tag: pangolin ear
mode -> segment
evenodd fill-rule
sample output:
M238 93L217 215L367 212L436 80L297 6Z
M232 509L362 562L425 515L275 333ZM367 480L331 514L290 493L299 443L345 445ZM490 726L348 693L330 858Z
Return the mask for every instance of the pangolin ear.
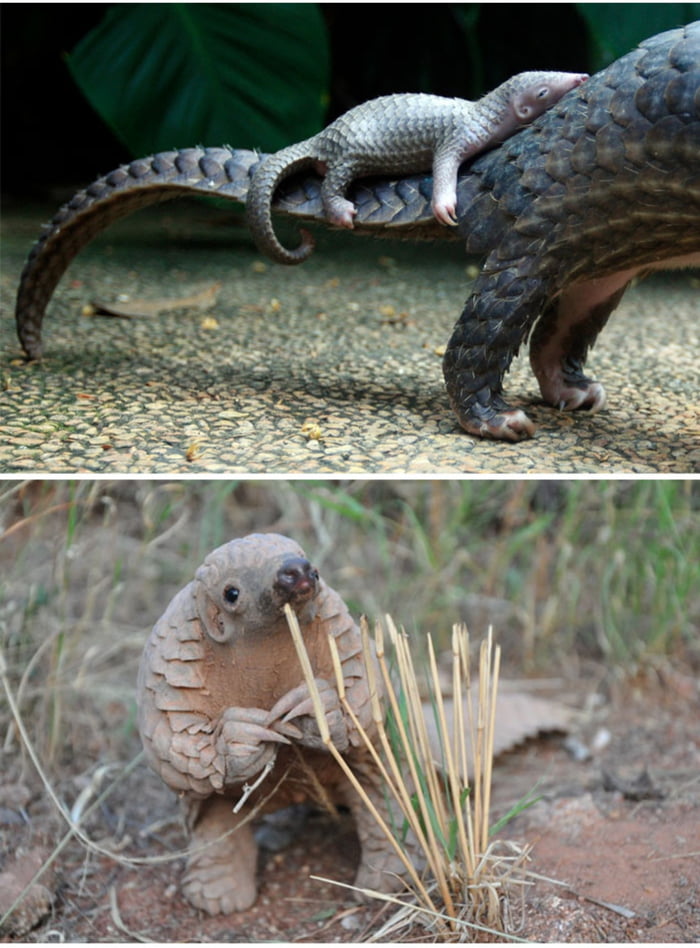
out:
M218 571L212 566L204 565L197 571L194 583L194 593L198 616L203 626L205 632L213 641L224 643L230 640L235 632L235 618L227 613L219 600L219 582Z
M532 115L533 109L525 100L519 99L514 102L513 107L517 120L521 122L527 122Z

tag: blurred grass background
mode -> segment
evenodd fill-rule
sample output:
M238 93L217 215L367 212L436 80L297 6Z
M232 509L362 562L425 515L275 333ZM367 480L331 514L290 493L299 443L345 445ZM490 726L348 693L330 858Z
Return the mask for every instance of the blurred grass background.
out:
M691 674L700 670L700 531L698 525L700 486L697 481L227 481L48 481L0 482L0 642L10 684L43 761L74 769L84 754L86 766L137 752L134 693L137 664L148 632L175 592L188 582L207 552L231 538L253 531L275 530L293 536L355 614L373 619L387 611L414 636L428 631L447 648L453 622L466 621L474 638L480 640L490 623L503 650L505 675L620 682L667 661ZM17 761L18 741L5 700L0 697L0 738L6 767Z

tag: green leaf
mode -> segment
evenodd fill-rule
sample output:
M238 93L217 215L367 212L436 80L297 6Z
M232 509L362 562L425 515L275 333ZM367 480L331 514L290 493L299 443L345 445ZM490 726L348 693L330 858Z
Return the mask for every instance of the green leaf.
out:
M212 145L232 144L236 147L271 151L313 135L323 126L329 77L329 54L325 25L316 4L295 3L285 4L145 4L120 4L109 9L99 26L80 41L66 61L73 77L96 111L135 155L199 144Z
M315 921L317 922L324 921L332 917L336 914L338 906L334 905L329 907L322 909L315 913L311 917L311 921Z
M519 801L499 820L494 825L489 828L489 836L492 836L499 832L509 822L522 812L542 799L542 795L532 796L539 785L541 781L538 780L530 793L526 795Z

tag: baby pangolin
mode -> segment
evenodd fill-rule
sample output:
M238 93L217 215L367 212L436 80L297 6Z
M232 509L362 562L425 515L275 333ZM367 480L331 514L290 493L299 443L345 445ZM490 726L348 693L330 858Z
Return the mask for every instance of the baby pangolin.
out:
M251 814L266 813L306 800L347 806L353 814L362 850L355 885L384 890L400 888L401 863L320 737L310 699L283 610L287 602L297 616L324 705L333 743L345 756L380 812L388 812L376 769L355 726L340 702L326 636L331 632L339 651L347 699L361 726L372 733L367 673L358 629L339 594L326 585L295 541L276 534L253 534L227 543L209 554L191 582L175 596L151 632L142 657L138 681L139 726L149 766L182 798L191 841L182 890L191 904L213 914L244 910L256 901L256 845L250 820Z
M343 195L353 179L371 174L406 173L433 170L432 210L437 220L446 225L456 225L456 184L458 169L465 160L503 141L557 102L563 95L587 79L588 74L532 71L515 75L476 102L420 93L395 94L376 98L349 110L317 135L266 157L254 173L246 201L247 220L258 249L279 262L289 264L303 262L313 250L313 237L302 229L302 241L295 250L286 249L277 240L271 221L271 205L275 190L284 178L311 164L324 176L321 192L324 211L331 224L352 229L356 208Z

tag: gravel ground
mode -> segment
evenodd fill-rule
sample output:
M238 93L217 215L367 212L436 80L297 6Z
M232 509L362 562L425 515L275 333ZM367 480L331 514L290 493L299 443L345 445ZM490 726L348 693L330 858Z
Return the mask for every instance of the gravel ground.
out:
M519 356L506 380L506 395L515 405L524 405L539 427L535 439L518 445L477 441L459 430L442 384L441 353L466 297L474 263L466 258L459 243L403 244L320 232L316 256L303 267L285 268L263 262L250 243L239 215L200 203L180 202L145 210L113 226L74 261L50 305L45 330L45 359L38 365L24 362L14 331L13 304L20 268L40 225L57 208L58 202L41 207L9 207L4 214L0 333L3 385L0 424L0 472L370 474L691 473L700 469L700 371L698 367L697 272L658 274L629 291L592 353L588 368L607 387L609 408L596 415L559 413L537 402L538 390L525 356ZM185 298L220 284L217 300L212 309L183 308L135 318L85 317L81 311L90 300Z

